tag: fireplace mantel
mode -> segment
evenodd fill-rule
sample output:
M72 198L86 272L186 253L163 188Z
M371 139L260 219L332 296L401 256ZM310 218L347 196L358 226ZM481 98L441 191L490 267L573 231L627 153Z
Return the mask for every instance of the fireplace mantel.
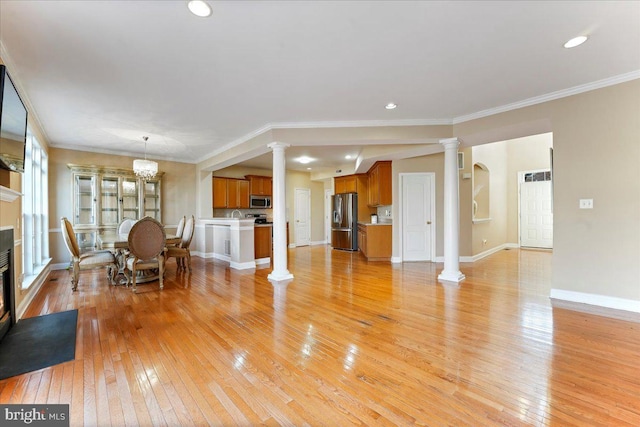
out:
M12 202L14 201L19 197L23 195L22 193L16 191L6 187L0 185L0 201Z

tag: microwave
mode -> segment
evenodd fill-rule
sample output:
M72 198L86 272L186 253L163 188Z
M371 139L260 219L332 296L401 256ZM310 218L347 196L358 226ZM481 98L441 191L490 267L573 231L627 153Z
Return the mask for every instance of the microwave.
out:
M263 196L251 195L250 198L250 208L268 209L272 209L271 202L271 197L269 196Z

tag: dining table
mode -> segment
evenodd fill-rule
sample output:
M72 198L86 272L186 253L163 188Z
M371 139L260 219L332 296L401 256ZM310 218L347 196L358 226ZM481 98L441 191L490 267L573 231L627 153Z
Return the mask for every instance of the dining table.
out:
M125 273L126 265L126 251L128 248L128 233L117 233L112 231L101 233L97 235L97 243L98 249L104 250L104 249L113 251L116 257L118 268L117 276L121 278L116 280L116 283L124 285L129 282ZM136 283L144 283L158 279L158 272L151 270L143 270L137 272L136 279ZM181 240L179 236L166 234L166 246L179 244Z

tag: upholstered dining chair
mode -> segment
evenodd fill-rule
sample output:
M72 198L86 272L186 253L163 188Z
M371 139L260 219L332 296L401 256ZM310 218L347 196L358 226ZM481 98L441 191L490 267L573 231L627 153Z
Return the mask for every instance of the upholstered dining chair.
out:
M163 225L153 218L149 217L144 217L135 223L131 229L128 236L128 242L129 254L126 260L127 280L127 286L131 281L133 293L137 291L136 285L138 272L146 270L158 270L159 287L163 290L164 260L166 248L166 236Z
M128 234L130 231L132 227L137 221L137 220L130 218L124 218L119 224L117 228L117 232L120 234Z
M189 246L193 237L195 226L195 220L193 215L186 221L185 225L180 243L175 246L169 246L167 249L167 259L172 258L176 258L177 268L178 271L184 268L186 270L187 264L190 272L191 270L191 259Z
M183 235L186 220L186 216L183 216L180 220L177 226L175 234L177 238L182 238L182 233Z
M81 253L72 224L66 217L61 217L61 226L64 242L71 256L72 279L72 290L77 291L80 270L86 270L101 267L106 267L109 281L114 285L114 277L118 269L114 254L108 250L98 250Z
M176 238L181 239L183 234L186 220L186 216L183 216L180 220L176 228L175 235ZM167 248L175 246L180 246L181 241L176 242L178 243L173 243L167 244Z

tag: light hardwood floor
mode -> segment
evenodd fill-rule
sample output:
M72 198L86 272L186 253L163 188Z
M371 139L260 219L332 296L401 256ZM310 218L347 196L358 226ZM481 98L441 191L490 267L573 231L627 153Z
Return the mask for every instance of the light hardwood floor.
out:
M164 290L159 292L157 283L140 285L138 295L125 288L108 286L103 271L81 272L79 291L72 294L67 271L54 271L28 311L26 317L78 308L79 312L76 360L0 382L0 403L70 403L71 426L204 425L362 425L495 426L546 425L569 426L640 426L640 324L551 308L548 297L551 271L551 253L541 251L505 250L473 264L460 265L468 279L458 285L437 283L436 278L442 266L429 263L367 263L358 255L317 246L290 250L289 268L296 278L286 286L273 286L266 278L271 269L243 272L231 270L223 262L193 258L194 273L176 273L174 261L168 264Z

